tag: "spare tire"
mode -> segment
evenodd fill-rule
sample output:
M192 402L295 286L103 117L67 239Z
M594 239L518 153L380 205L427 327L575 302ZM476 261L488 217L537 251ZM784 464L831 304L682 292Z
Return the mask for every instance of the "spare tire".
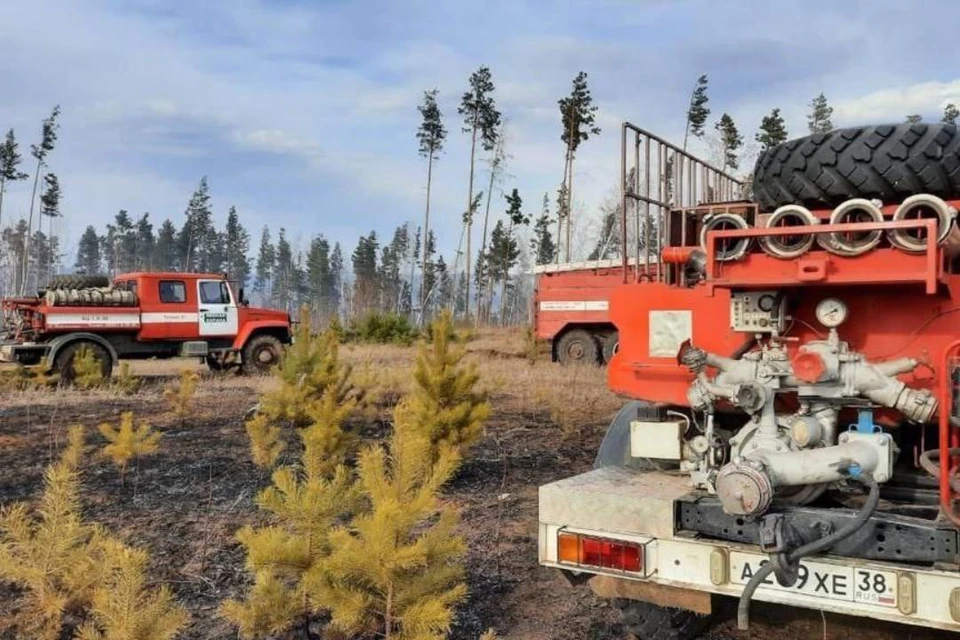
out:
M64 289L78 289L108 287L111 283L108 277L104 275L65 274L52 276L47 285L47 290Z
M939 123L906 123L902 124L845 128L788 141L765 150L758 159L754 173L753 186L754 198L763 210L771 210L786 204L800 204L810 207L833 207L852 198L878 199L885 203L897 203L911 195L922 193L934 195L947 200L960 197L960 132L955 125Z

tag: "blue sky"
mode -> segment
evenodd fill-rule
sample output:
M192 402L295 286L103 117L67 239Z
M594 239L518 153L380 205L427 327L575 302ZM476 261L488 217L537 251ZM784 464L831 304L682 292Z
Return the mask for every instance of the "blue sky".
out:
M556 102L579 70L588 71L604 133L583 145L577 164L578 237L589 237L599 206L616 185L619 124L625 118L676 141L682 136L684 110L693 81L701 73L710 74L711 119L729 111L749 141L763 114L780 106L793 133L802 133L807 102L822 90L835 106L835 125L901 120L910 112L936 120L946 101L960 102L960 72L956 65L954 24L960 16L956 1L809 1L592 0L587 2L214 0L37 0L27 3L0 2L0 75L4 80L0 127L15 127L25 153L53 103L63 105L61 140L49 163L63 185L64 234L69 252L85 224L101 225L120 208L180 222L187 199L201 176L208 175L218 220L235 204L249 228L284 226L302 244L319 232L352 247L358 235L374 229L386 234L403 221L422 219L425 165L416 152L417 107L423 90L437 87L450 138L436 169L433 220L448 255L459 236L458 218L466 202L467 142L455 110L470 72L482 64L492 67L498 102L508 122L509 175L501 188L519 187L531 212L538 210L543 193L557 188L563 165ZM18 217L27 207L26 187L18 184L5 203L4 218ZM494 212L504 208L497 192Z

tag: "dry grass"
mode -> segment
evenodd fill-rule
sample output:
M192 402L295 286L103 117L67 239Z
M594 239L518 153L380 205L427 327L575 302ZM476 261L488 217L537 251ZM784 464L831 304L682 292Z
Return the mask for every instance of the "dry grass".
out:
M464 346L468 352L467 361L476 365L481 375L481 384L491 395L494 421L498 416L519 415L529 418L529 423L540 426L547 424L557 427L565 439L575 438L583 425L594 425L610 417L623 402L607 389L605 370L593 367L559 367L542 354L533 364L527 358L529 347L521 328L495 329L484 328L477 331ZM388 411L411 386L416 346L350 344L341 346L341 358L353 367L355 383L366 391L369 411L386 418ZM201 377L195 401L196 413L201 414L218 414L224 391L252 387L259 393L275 383L272 377L251 378L227 374L213 374L195 359L131 361L129 371L143 382L132 398L153 399L185 369L196 371ZM129 395L121 388L110 386L86 390L71 388L41 389L2 392L2 400L8 408L27 406L64 406L81 401L109 403ZM257 398L251 393L250 406L255 404Z

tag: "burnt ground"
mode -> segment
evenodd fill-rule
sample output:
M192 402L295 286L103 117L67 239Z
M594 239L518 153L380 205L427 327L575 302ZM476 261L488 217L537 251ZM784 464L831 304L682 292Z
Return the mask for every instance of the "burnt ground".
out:
M0 398L0 505L34 498L40 490L44 466L55 456L71 423L87 425L90 445L103 444L94 426L103 421L116 421L122 411L133 411L163 433L160 451L129 470L123 484L113 465L90 452L84 466L83 493L85 516L101 523L130 543L150 549L152 579L169 584L179 600L189 608L193 619L183 639L236 638L236 632L215 614L223 599L241 596L247 584L242 553L232 537L239 526L259 521L253 498L268 480L250 461L241 418L253 404L261 382L254 380L204 380L194 414L184 425L168 413L161 396L161 375L135 396L74 391L10 394ZM537 385L555 386L572 375L543 364L544 375L526 373L522 385L513 377L529 366L514 358L504 365L490 363L494 411L484 438L474 447L447 493L463 513L461 529L469 547L467 562L470 597L458 612L453 640L475 640L486 628L495 628L501 637L519 640L611 640L625 637L612 607L594 597L587 586L570 587L558 573L537 566L537 486L588 469L617 400L605 397L575 398L577 430L557 427L568 420L554 398ZM713 640L759 638L786 640L817 637L932 640L948 636L899 626L755 604L753 630L740 634L729 619L705 637ZM0 585L0 620L8 619L15 610L15 592Z

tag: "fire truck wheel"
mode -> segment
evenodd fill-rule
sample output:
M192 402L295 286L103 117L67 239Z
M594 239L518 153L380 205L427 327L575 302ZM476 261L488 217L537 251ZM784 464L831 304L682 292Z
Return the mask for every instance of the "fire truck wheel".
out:
M615 332L606 336L602 346L603 364L609 364L612 358L617 352L619 348L619 337L618 332Z
M621 621L626 632L639 640L694 640L709 628L714 620L714 616L700 614L686 610L659 606L645 602L630 600L615 600L615 606L621 611Z
M832 207L852 198L879 199L885 203L898 202L911 195L922 193L949 199L960 197L960 130L953 124L915 123L845 128L788 141L767 149L758 157L752 185L755 198L762 208L772 210L784 204L801 204L811 207Z
M54 365L54 371L59 375L61 382L72 383L75 376L73 363L77 353L84 349L89 349L100 364L101 374L104 379L108 379L112 375L113 362L110 354L103 346L91 341L81 340L67 345L57 354Z
M52 276L47 285L47 290L63 289L68 290L89 288L106 287L110 285L110 281L107 276L101 275L68 274Z
M594 469L606 467L622 467L641 471L657 469L657 464L647 458L635 458L631 456L631 428L630 423L637 418L638 410L649 404L638 401L630 401L623 406L610 424L602 441L594 462Z
M244 373L251 374L266 374L279 364L282 348L282 344L276 337L268 335L260 335L249 340L242 350L242 368Z
M600 343L588 332L581 329L574 329L564 334L558 342L557 351L558 360L562 365L573 364L582 364L599 365L601 356Z

